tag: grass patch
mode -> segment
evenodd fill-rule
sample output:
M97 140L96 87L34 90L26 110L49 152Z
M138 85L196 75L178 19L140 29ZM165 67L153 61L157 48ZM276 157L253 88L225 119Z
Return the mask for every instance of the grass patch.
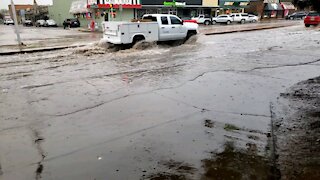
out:
M227 131L240 130L240 128L234 125L230 124L225 124L224 129L225 130Z

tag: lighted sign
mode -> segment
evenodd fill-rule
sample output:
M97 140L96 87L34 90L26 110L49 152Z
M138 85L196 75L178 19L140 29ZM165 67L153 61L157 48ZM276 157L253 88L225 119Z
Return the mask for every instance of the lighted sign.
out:
M250 2L240 2L240 6L247 6L249 3Z
M181 7L186 6L186 2L178 2L174 1L170 2L164 1L163 5L165 6L176 7Z
M225 2L224 5L227 6L231 6L235 3L233 2Z

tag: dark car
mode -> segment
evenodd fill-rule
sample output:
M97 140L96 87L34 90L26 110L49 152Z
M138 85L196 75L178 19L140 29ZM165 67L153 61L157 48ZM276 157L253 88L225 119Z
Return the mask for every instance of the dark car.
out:
M320 13L316 12L311 12L305 17L304 22L305 26L308 27L311 25L315 25L315 26L320 24Z
M31 20L25 20L23 23L24 26L33 26L33 24Z
M297 19L304 19L306 17L307 13L305 12L296 12L291 14L287 16L286 15L286 19L294 20Z
M76 18L71 18L69 19L65 19L63 23L64 28L68 27L72 28L73 27L80 27L80 23L78 19Z

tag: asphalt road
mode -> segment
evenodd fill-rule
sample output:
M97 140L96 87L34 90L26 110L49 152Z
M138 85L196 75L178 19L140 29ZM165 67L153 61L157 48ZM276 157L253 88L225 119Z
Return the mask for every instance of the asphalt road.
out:
M209 36L200 35L196 42L190 42L181 46L155 45L145 50L130 49L111 53L92 46L81 48L30 54L23 54L1 57L0 66L0 162L3 172L0 179L86 179L214 179L218 177L227 178L246 179L250 177L277 178L274 162L274 152L271 123L272 119L272 107L278 97L290 87L299 82L320 75L320 31L314 28L305 28L301 25L269 30Z

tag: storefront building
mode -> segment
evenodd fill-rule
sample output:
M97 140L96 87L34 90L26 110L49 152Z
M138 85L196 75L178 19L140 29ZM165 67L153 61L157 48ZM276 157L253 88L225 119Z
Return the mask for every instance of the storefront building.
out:
M290 1L292 0L280 0L282 1L276 0L251 0L249 5L245 10L246 12L251 13L257 15L262 18L282 18L288 15L289 14L290 14L297 10L296 9L292 3Z
M282 7L284 12L282 13L284 13L283 16L285 17L289 15L290 14L291 14L296 11L296 9L294 5L293 6L292 2L282 2L280 3Z
M135 18L136 16L136 10L141 8L140 0L88 0L87 3L87 8L90 9L91 14L92 12L93 17L99 17L103 20L100 21L128 21Z
M245 12L245 8L249 6L250 0L219 0L219 4L220 8L219 14L239 13L241 13Z
M265 3L264 12L264 16L262 17L267 18L283 18L284 11L283 8L279 2L273 1L272 0L267 3Z
M199 14L203 14L211 16L215 16L216 14L216 9L218 9L218 0L189 0L177 1L151 0L141 0L142 8L137 10L137 18L141 17L145 14L171 14L176 15L182 18L186 18L195 17L199 15Z

